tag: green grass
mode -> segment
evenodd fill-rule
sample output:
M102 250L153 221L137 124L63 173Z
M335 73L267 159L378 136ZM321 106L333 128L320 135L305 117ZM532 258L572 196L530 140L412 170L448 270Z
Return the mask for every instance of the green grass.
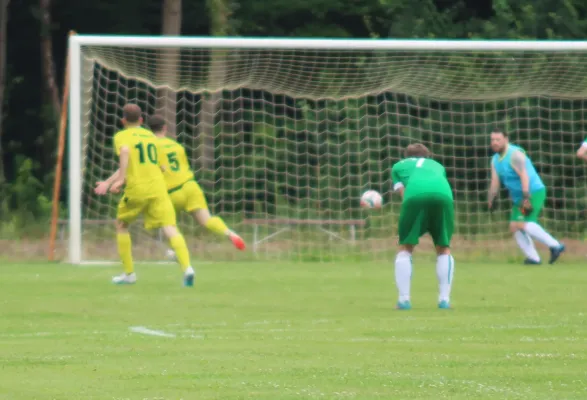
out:
M453 294L454 311L436 310L436 279L433 265L422 257L416 258L412 311L397 311L392 262L385 264L243 263L201 264L195 289L181 288L179 269L174 266L138 266L139 284L128 288L110 285L110 276L120 271L116 266L103 268L34 264L0 265L1 300L0 317L0 399L223 399L511 399L587 399L587 272L582 265L561 263L555 266L529 267L512 264L457 264ZM137 325L176 336L158 337L128 331Z

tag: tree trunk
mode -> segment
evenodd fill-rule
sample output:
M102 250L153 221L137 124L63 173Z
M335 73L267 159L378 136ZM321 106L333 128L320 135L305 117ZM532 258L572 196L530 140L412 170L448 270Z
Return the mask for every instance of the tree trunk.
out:
M6 47L7 39L6 35L7 31L8 11L8 7L10 0L0 0L0 184L3 184L5 180L2 145L3 127L3 120L4 98L6 83Z
M167 128L170 136L175 137L177 128L176 126L177 106L177 89L179 86L179 74L178 69L180 58L180 49L176 48L169 48L167 49L161 49L159 53L158 83L168 85L159 89L157 95L157 103L156 107L158 112L163 114L167 123ZM162 23L162 35L178 36L181 34L182 14L182 0L164 0L163 4Z
M53 48L51 28L52 23L51 14L51 0L40 0L39 6L40 10L41 30L41 53L43 77L45 82L45 89L49 99L56 122L60 119L61 107L60 96L56 78L56 69L53 57Z
M206 86L208 90L202 94L202 106L200 110L198 131L201 139L201 147L202 167L208 171L213 171L215 166L215 159L214 155L215 147L215 118L218 107L222 101L222 86L225 80L226 72L226 61L227 51L215 49L210 51L210 62L208 74L208 78ZM211 24L211 32L212 36L228 36L230 32L229 20L231 11L228 0L207 0L207 6L210 14Z

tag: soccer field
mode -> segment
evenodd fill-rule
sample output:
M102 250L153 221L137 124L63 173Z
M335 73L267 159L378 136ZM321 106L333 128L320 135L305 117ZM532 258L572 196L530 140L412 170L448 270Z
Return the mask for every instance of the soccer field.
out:
M587 274L582 265L561 262L555 266L529 267L513 264L457 264L453 292L453 310L436 310L437 291L434 265L416 257L411 311L395 311L396 296L392 262L375 264L249 263L206 264L199 266L195 289L182 288L178 266L137 266L138 285L121 287L110 284L110 277L119 271L119 267L78 267L42 264L1 265L2 304L0 308L0 357L2 361L0 393L1 399L272 399L578 399L587 399Z

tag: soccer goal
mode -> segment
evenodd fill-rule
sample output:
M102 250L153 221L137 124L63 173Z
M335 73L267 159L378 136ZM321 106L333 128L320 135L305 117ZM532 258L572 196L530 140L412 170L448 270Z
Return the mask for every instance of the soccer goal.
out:
M490 158L489 133L495 125L510 132L511 140L528 151L549 190L542 223L552 232L570 242L583 239L586 171L574 154L587 132L587 42L395 40L357 40L161 37L74 36L70 37L69 218L63 241L67 241L71 263L116 260L114 221L119 196L96 197L93 193L94 184L116 170L111 137L120 127L122 107L130 102L140 105L146 116L158 112L166 116L171 134L187 148L197 180L205 191L212 212L220 216L249 243L247 256L232 250L229 243L197 226L184 214L178 221L196 258L219 260L253 256L259 259L317 260L356 259L389 260L395 249L400 200L391 195L390 167L402 157L404 146L417 141L428 146L436 159L445 165L455 194L456 212L455 252L485 259L519 256L507 227L511 206L502 192L499 209L490 216L486 208ZM149 261L164 259L166 247L158 233L143 231L140 220L132 230L135 259ZM384 195L384 209L364 212L358 205L362 191L375 189ZM430 242L423 237L422 244L429 248Z

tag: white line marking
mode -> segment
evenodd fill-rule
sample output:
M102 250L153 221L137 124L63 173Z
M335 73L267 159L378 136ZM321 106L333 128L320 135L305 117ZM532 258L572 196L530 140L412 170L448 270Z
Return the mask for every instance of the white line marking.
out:
M177 327L188 328L212 328L225 326L229 325L224 321L220 321L222 322L212 323L190 323L192 324L180 323L170 324L164 325L167 327L173 328Z
M354 342L397 342L412 343L416 343L429 342L429 340L421 339L403 338L399 338L395 337L360 337L352 338L347 341Z
M121 261L85 261L78 265L66 263L63 265L68 265L80 267L107 267L115 265L121 265ZM173 261L135 261L134 263L139 265L158 266L163 266L178 265ZM207 261L202 261L195 264L196 266L213 264L213 262Z
M529 330L534 329L548 329L559 328L563 326L563 324L547 325L543 325L535 324L537 325L527 324L510 324L508 325L493 325L488 327L489 329L498 330L504 330L525 329Z
M156 330L152 330L142 326L137 326L133 327L128 327L131 332L137 333L154 336L165 337L174 338L177 336L174 334L168 333L161 331Z
M264 320L260 321L249 321L244 323L244 326L261 325L272 325L276 324L281 325L285 324L290 325L290 321L288 320Z
M4 333L0 334L0 338L18 338L37 337L60 336L76 336L99 335L114 334L118 332L114 331L73 331L53 332L37 331L39 332L34 332L8 333Z
M586 339L582 339L575 337L533 337L525 336L521 338L520 339L521 342L552 342L561 341L570 342L583 341Z
M493 394L497 393L509 395L508 398L514 398L523 399L536 397L532 392L531 387L524 388L522 392L510 388L506 386L493 386L482 382L471 380L461 380L449 378L438 374L410 374L395 372L386 372L378 375L393 376L402 379L410 379L416 381L422 381L419 386L420 388L424 387L443 388L457 388L466 392L485 393L489 393Z

